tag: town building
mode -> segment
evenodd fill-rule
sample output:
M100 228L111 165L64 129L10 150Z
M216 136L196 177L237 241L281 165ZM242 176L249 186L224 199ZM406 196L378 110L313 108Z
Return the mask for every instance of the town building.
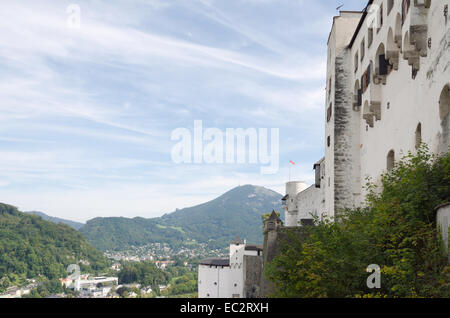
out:
M97 297L101 298L105 297L109 294L113 287L118 285L118 277L113 277L81 277L78 279L74 280L73 284L68 287L74 290L80 292L80 296L85 297L92 297L97 298Z
M251 245L237 238L230 243L230 249L229 258L211 258L200 261L198 276L198 298L247 298L252 297L252 294L257 292L262 266L262 253L263 247L260 245Z
M310 224L314 216L336 218L343 209L362 206L367 195L365 187L368 180L379 185L382 174L392 169L395 161L410 152L414 153L423 142L433 153L440 154L448 151L450 143L450 23L448 15L449 0L370 0L363 11L342 11L334 19L328 42L328 52L325 105L325 156L313 166L316 173L315 184L309 188L304 182L289 182L286 186L286 195L283 199L287 228Z

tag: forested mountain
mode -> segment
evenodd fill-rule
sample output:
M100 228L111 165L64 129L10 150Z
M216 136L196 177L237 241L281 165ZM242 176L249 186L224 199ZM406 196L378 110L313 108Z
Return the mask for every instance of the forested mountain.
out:
M79 264L82 271L93 272L107 268L108 262L101 252L97 250L77 231L65 224L57 224L44 220L40 217L20 212L15 207L0 203L0 279L2 283L18 277L27 278L34 278L42 276L52 280L67 276L66 269L69 264Z
M31 212L26 212L24 213L32 214L38 216L47 221L49 221L55 223L61 223L66 224L75 229L75 230L79 230L83 225L84 227L84 223L77 222L69 220L56 217L53 217L41 212L35 211L29 211Z
M80 229L81 233L86 236L91 243L101 250L120 250L132 246L138 246L158 242L174 245L190 240L195 240L202 243L208 243L212 247L225 247L237 235L253 243L261 243L263 239L261 231L262 226L261 215L271 212L272 210L281 211L281 194L261 187L248 185L235 188L215 199L206 203L167 214L162 217L149 219L139 218L130 219L124 218L98 218L88 221L85 226Z
M94 246L101 250L122 250L127 249L131 246L139 246L151 243L167 243L173 245L178 244L184 241L186 237L184 233L178 229L166 227L161 225L158 219L131 218L117 218L112 217L108 218L96 218L88 221L85 226L79 230Z

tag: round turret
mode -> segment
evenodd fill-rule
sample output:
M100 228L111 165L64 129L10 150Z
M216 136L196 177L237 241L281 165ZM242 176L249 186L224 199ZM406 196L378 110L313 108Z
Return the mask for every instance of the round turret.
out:
M286 183L286 195L283 199L284 201L283 206L285 211L285 215L286 225L288 227L298 226L298 208L296 199L298 194L299 193L307 189L308 185L303 181L293 181Z

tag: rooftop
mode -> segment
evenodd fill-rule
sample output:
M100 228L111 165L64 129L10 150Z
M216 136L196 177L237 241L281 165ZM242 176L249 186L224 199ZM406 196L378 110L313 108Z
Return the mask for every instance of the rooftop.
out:
M225 267L226 266L230 266L230 262L229 259L219 258L207 258L209 259L205 259L200 262L200 265L215 266L221 266Z

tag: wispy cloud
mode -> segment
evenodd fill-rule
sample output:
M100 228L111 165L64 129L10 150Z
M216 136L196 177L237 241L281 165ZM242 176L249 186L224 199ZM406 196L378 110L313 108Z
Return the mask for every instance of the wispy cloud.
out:
M154 216L209 199L239 184L252 183L282 191L288 174L284 163L291 159L298 162L298 177L312 182L311 163L322 157L322 144L326 51L326 40L336 1L238 0L223 1L213 0L127 0L76 1L81 9L81 29L68 28L66 7L72 2L43 0L0 1L0 201L11 203L27 210L40 210L56 215L81 220L100 215ZM271 176L259 176L259 167L232 165L175 165L170 161L171 131L179 127L191 128L195 119L202 119L207 126L222 128L280 127L281 142L280 151L282 168L278 174ZM356 4L356 0L346 0L348 4Z

